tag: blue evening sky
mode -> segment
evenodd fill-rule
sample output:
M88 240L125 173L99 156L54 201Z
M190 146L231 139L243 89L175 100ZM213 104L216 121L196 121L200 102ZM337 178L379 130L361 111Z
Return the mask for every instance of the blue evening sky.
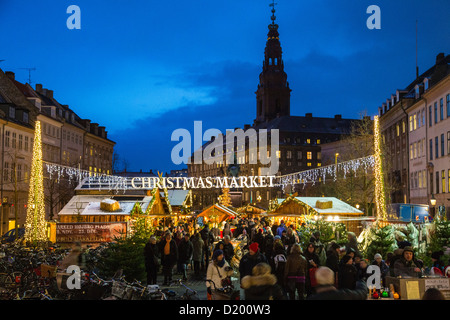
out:
M253 123L256 113L255 93L262 64L270 14L269 0L226 1L222 0L163 1L111 0L48 0L32 1L0 0L0 61L0 69L16 72L16 80L28 82L28 71L20 68L37 68L31 74L32 85L42 83L45 88L54 90L54 96L61 104L67 104L81 116L107 127L109 138L117 143L115 150L129 163L129 170L152 170L168 171L186 166L175 166L171 160L171 151L177 142L171 142L171 133L179 127L193 132L194 121L203 121L203 131L209 128L228 129ZM418 20L418 62L421 73L433 65L438 52L450 53L450 0L436 0L317 0L311 1L277 0L276 14L286 71L291 89L291 115L302 115L310 111L315 116L331 117L338 113L347 118L359 118L361 113L376 114L379 106L397 89L406 87L415 77L416 20ZM381 10L381 30L370 30L366 27L367 7L377 4ZM70 30L66 27L67 9L72 4L81 8L81 30Z

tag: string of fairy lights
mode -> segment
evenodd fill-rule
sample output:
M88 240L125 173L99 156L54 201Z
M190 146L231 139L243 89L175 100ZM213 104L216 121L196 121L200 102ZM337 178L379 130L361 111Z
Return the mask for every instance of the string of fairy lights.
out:
M377 211L377 219L385 220L387 217L387 210L385 194L385 186L383 166L382 160L381 139L379 117L375 115L374 120L374 137L375 159L375 200Z
M35 244L45 242L47 239L47 223L45 219L44 189L43 178L42 151L41 130L40 121L36 121L31 170L30 175L30 186L28 198L27 214L25 224L25 233L24 238L26 242Z
M357 175L357 173L361 168L366 173L375 167L375 156L371 155L364 157L350 160L331 165L316 168L294 173L284 175L277 177L277 185L282 187L285 192L288 187L293 187L296 185L303 185L303 189L309 184L314 185L318 182L325 183L329 177L336 181L339 172L342 172L344 180L349 174Z
M102 174L93 174L89 171L81 169L43 161L42 154L41 126L40 121L36 121L31 170L27 212L25 227L25 242L39 242L47 240L47 227L45 219L44 184L44 176L43 172L44 164L50 179L55 178L59 183L62 176L66 176L71 181L76 181L80 183L86 178L90 190L92 184L101 189L106 185L110 190L126 190L129 182L127 177ZM288 186L303 185L303 189L307 184L324 183L330 177L336 182L338 173L342 171L344 179L350 174L356 175L361 168L366 173L370 170L374 170L375 182L375 199L378 219L387 219L387 210L385 194L384 175L382 159L381 140L379 117L374 116L374 148L375 154L369 156L342 162L295 173L277 176L275 186L281 186L285 191ZM167 198L167 190L163 190Z

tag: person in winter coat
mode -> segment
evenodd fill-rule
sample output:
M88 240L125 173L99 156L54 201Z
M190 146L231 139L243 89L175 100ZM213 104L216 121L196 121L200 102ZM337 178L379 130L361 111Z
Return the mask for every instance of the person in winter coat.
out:
M194 274L196 278L200 277L200 268L203 255L202 256L203 251L204 243L198 232L196 232L193 237L192 239L193 249L193 256L192 258L194 262Z
M264 255L260 253L258 243L252 243L249 247L249 252L242 257L240 261L239 266L240 279L241 279L247 275L251 275L253 267L262 262L267 263L267 261Z
M308 262L302 254L301 248L299 244L295 244L292 246L291 253L287 256L287 261L285 266L284 275L285 287L288 293L290 300L295 300L296 295L296 291L300 300L304 300L305 286L307 268Z
M271 272L271 267L266 263L257 263L253 268L251 274L246 276L242 278L241 283L241 288L244 289L245 300L285 300L285 297L280 287L277 283L277 279Z
M264 238L264 242L263 247L261 250L262 252L265 256L268 261L272 256L274 241L274 237L270 229L268 229L268 231L265 237Z
M288 254L289 255L294 244L298 243L298 239L296 236L295 231L291 228L289 227L286 232L286 237L284 243L286 247L287 245L286 251Z
M331 243L330 248L327 252L326 266L332 270L336 276L336 278L338 278L339 264L340 250L340 246L336 243Z
M353 260L351 256L349 255L345 255L342 259L343 263L340 267L339 269L338 276L338 283L339 289L348 289L353 290L355 289L358 278L357 270L353 264Z
M171 280L172 282L172 274L173 268L177 262L178 258L178 250L177 246L170 233L166 233L165 237L161 240L159 249L161 254L161 261L162 269L164 277L164 281L163 285L168 285Z
M145 267L147 275L147 285L153 285L157 283L157 273L159 269L159 260L158 262L159 252L158 247L156 243L156 237L152 236L147 243L144 248L144 253Z
M252 238L252 242L257 242L260 248L263 248L264 240L263 229L261 228L259 228Z
M389 261L389 275L393 277L395 277L395 265L396 261L402 258L403 252L403 248L399 248L395 250L394 249L393 255Z
M314 243L309 243L304 253L304 256L307 261L307 269L305 285L305 290L307 295L309 296L313 291L312 280L315 284L315 278L313 271L317 271L317 269L320 265L320 261L319 257L316 252L316 249ZM312 279L311 278L311 273L312 274L313 279Z
M316 273L316 277L318 285L315 290L315 294L308 297L307 300L367 300L368 290L367 285L363 281L358 281L354 290L346 289L338 289L334 286L335 276L334 272L330 268L322 266L323 267L319 267Z
M212 259L208 267L206 275L206 284L208 296L212 296L212 290L217 289L223 288L222 280L223 280L229 277L233 274L233 269L229 265L227 261L225 260L224 255L222 250L215 250L213 253Z
M394 267L395 276L410 277L418 277L422 274L422 270L420 268L420 263L415 259L414 254L412 247L408 246L404 248L402 258L396 260Z
M389 267L382 258L381 254L377 253L376 255L375 253L374 259L371 264L374 265L378 266L380 269L382 282L385 283L385 277L389 275Z
M366 259L361 259L361 260L359 263L359 267L357 270L357 278L358 280L366 282L367 280L371 275L372 274L367 272L368 268L368 260ZM382 283L384 283L383 281Z
M189 233L185 233L183 239L180 243L178 247L178 264L181 266L182 278L185 282L187 279L187 267L190 263L192 259L193 253L193 245L191 241L190 242L190 237Z
M223 237L224 248L223 248L225 260L230 264L231 261L234 256L234 247L232 243L231 244L231 239L229 235L227 235Z
M201 265L203 270L208 267L209 263L209 258L211 254L210 250L210 246L214 241L214 237L210 230L208 225L205 225L203 229L200 232L201 237L204 243L203 252L204 257L203 257Z
M272 269L272 273L276 276L278 282L284 293L285 291L284 272L287 260L287 256L284 245L282 244L281 240L276 239L278 240L276 241L275 241L273 250L269 265L271 265Z
M276 234L280 236L281 238L283 230L287 231L287 228L283 220L281 220L281 222L276 231Z

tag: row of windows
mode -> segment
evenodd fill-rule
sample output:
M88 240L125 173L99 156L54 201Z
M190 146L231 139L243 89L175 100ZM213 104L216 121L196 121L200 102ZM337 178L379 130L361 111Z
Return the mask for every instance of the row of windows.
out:
M419 158L425 156L425 139L422 139L422 140L410 144L410 158L411 160Z
M446 138L444 133L439 136L441 137L437 136L433 139L435 140L431 139L429 140L429 144L430 160L433 160L433 156L437 159L446 155L446 154L450 154L450 131L446 133L448 134ZM434 155L433 152L433 147L434 149Z
M80 145L82 145L83 141L82 140L82 136L77 134L73 132L70 132L66 130L62 130L62 139L65 140L70 141L73 143Z
M17 169L16 167L16 163L11 163L6 161L5 163L4 161L3 176L3 181L6 182L15 182L16 176L17 178L17 182L22 182L27 181L29 176L28 165L24 164L17 164Z
M436 171L435 174L435 184L436 190L431 190L431 193L443 193L450 192L450 169L448 169L446 174L446 170ZM431 172L430 176L431 184L432 187L433 174Z
M440 121L442 121L447 118L450 117L450 94L447 94L446 99L446 110L444 110L444 99L442 98L439 99L439 104L438 106L438 101L434 102L433 106L431 105L428 107L429 117L428 123L430 128L432 125L434 120L434 124L436 124Z
M426 180L427 174L427 170L420 170L422 171L417 171L410 174L411 178L410 180L411 188L412 189L419 189L426 188L427 186Z
M28 151L32 152L33 140L33 138L7 130L5 132L5 147L11 147L20 151L24 150L24 151L28 152Z
M60 128L44 122L43 125L43 133L49 136L60 139Z

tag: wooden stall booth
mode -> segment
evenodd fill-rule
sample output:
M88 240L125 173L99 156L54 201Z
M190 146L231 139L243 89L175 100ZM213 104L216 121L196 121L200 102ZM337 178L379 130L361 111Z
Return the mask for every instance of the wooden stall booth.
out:
M362 216L363 212L334 197L298 197L294 195L293 196L289 196L285 199L277 199L278 204L274 206L268 216L278 220L284 220L293 223L297 225L306 216L310 216L317 215L329 221L343 223L346 227L347 230L358 234L361 232L361 224L358 218Z
M202 217L204 218L204 222L208 223L208 222L212 223L215 227L218 227L222 222L227 220L233 218L237 217L237 212L229 208L219 204L215 204L207 208L199 214L198 213L197 218Z
M395 293L396 291L399 295L400 300L421 300L426 290L430 288L436 288L443 293L446 300L450 300L450 278L444 277L435 277L413 278L406 278L386 277L386 285L388 288L393 286Z

